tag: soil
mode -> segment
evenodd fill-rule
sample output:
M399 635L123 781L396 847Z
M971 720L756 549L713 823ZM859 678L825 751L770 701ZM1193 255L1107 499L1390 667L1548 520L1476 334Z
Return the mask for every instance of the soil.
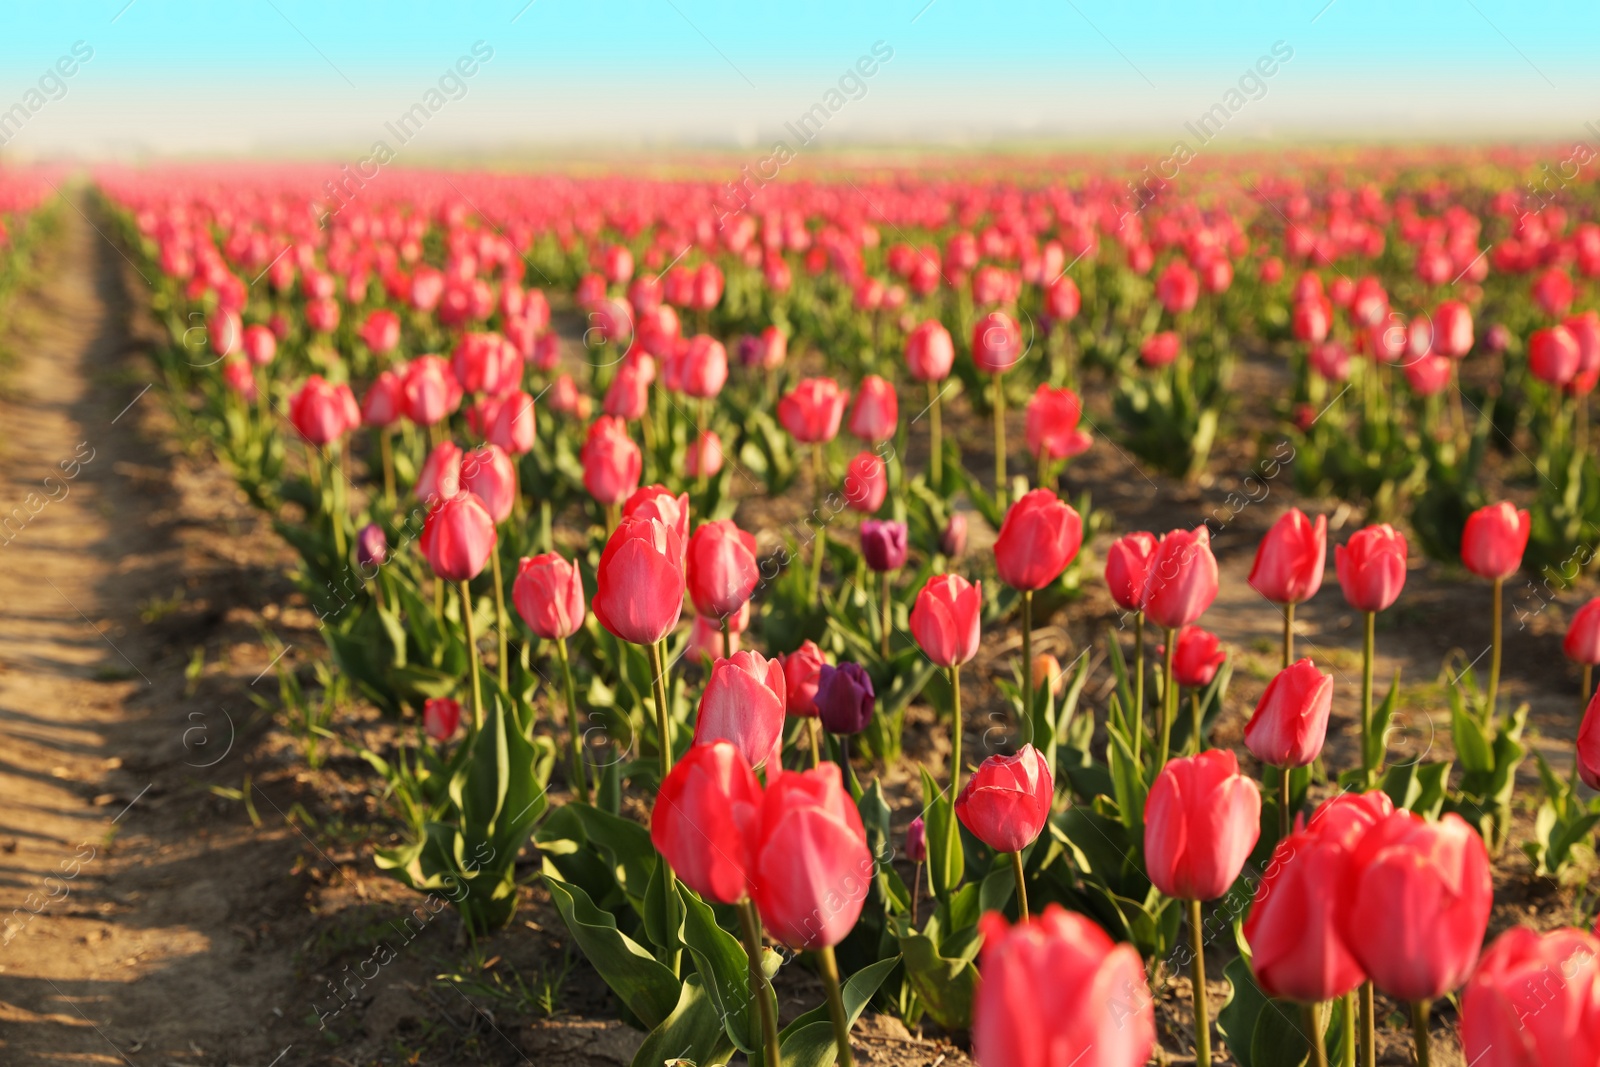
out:
M182 451L170 397L145 353L160 337L142 310L145 281L97 227L88 198L74 190L42 281L11 308L3 344L20 355L4 373L0 515L27 519L0 530L0 925L0 1059L9 1064L251 1065L482 1064L603 1067L628 1064L641 1036L620 1022L605 986L581 960L543 890L527 886L513 927L473 944L450 912L405 926L419 899L374 869L372 851L396 840L370 769L340 745L314 770L276 715L279 673L292 672L310 686L323 644L288 575L293 557L206 450ZM1362 522L1337 502L1300 500L1286 474L1247 489L1254 502L1236 510L1226 502L1257 465L1253 440L1223 450L1197 487L1143 472L1102 433L1098 447L1074 462L1065 483L1111 515L1110 528L1159 530L1228 515L1217 541L1223 592L1204 621L1235 653L1238 670L1215 740L1233 744L1277 662L1281 617L1244 582L1259 534L1291 503L1330 514L1336 541ZM1394 747L1419 759L1450 755L1440 667L1454 648L1471 659L1487 647L1489 590L1450 567L1415 560L1401 605L1379 625L1379 691L1401 670L1405 731ZM1581 594L1572 591L1508 629L1503 688L1511 701L1529 701L1535 746L1564 774L1580 714L1577 678L1560 657L1559 636ZM1355 763L1361 624L1328 587L1297 616L1297 646L1337 676L1328 761L1336 768ZM1497 862L1494 931L1521 921L1544 927L1574 921L1573 891L1537 877L1514 846ZM961 1067L965 1035L911 1034L893 1018L868 1017L856 1028L857 1057L893 1067ZM1092 581L1083 598L1039 625L1038 646L1066 661L1116 622L1110 598ZM994 679L1008 675L1019 634L991 635L968 674L969 724L1003 712ZM1168 981L1158 1008L1169 1063L1191 1062L1187 977ZM988 470L987 425L958 397L948 416L975 470ZM949 750L926 708L912 708L908 756L938 765ZM1245 403L1270 404L1282 370L1262 353L1244 365ZM789 967L779 987L786 1017L819 1003L821 989L807 971ZM1435 1063L1461 1063L1452 1011L1440 1006ZM739 521L759 529L784 506L746 500ZM1226 994L1221 948L1208 963L1213 1016ZM1405 1032L1385 1031L1382 1062L1409 1063ZM915 812L914 788L890 774L903 822ZM347 728L381 730L368 709L341 709ZM1103 708L1108 672L1100 669L1086 699ZM1522 809L1516 838L1529 836L1532 812ZM987 550L975 520L972 553ZM1109 406L1090 395L1091 416Z

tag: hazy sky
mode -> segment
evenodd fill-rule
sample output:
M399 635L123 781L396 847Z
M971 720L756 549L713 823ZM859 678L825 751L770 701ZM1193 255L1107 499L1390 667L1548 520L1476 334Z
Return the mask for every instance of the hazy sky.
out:
M555 145L768 144L878 47L871 77L849 78L819 140L825 146L891 141L1137 140L1167 144L1215 103L1236 104L1218 143L1248 147L1270 137L1463 136L1583 137L1585 121L1600 123L1600 4L1465 0L1235 0L1231 3L1181 2L910 0L791 4L702 0L435 2L120 0L86 3L49 0L6 13L0 49L0 152L20 156L279 151L337 155L396 140L385 126L424 98L474 45L493 56L431 98L439 105L405 149L417 159L465 150L509 151ZM1264 56L1273 71L1229 92Z

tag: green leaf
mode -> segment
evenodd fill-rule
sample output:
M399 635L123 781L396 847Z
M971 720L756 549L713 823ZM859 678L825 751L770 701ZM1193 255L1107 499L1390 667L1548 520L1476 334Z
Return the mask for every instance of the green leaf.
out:
M936 895L943 901L960 884L964 871L964 856L953 811L953 799L939 787L925 767L919 767L922 782L928 852L928 866L931 882Z
M1108 742L1107 753L1120 820L1131 831L1142 827L1144 806L1148 791L1145 785L1142 769L1133 754L1130 743L1121 730L1107 725Z
M1397 709L1400 692L1400 672L1396 670L1393 681L1384 699L1373 711L1370 735L1365 739L1366 751L1366 766L1377 768L1382 766L1387 732Z
M1230 961L1224 968L1224 974L1229 984L1228 997L1217 1016L1217 1026L1227 1039L1230 1052L1242 1067L1258 1067L1252 1056L1252 1044L1257 1022L1268 999L1255 983L1247 957L1241 956ZM1259 1067L1277 1067L1273 1061L1267 1061Z
M1452 737L1460 765L1465 772L1490 773L1494 768L1494 760L1490 744L1483 727L1476 718L1468 713L1461 702L1453 700L1451 714Z
M780 1050L784 1067L831 1067L836 1058L836 1048L830 1016L825 1004L801 1015L780 1032ZM886 978L900 961L900 957L893 956L862 968L841 983L841 995L848 1021L853 1026ZM763 1056L759 1050L749 1056L749 1067L762 1067Z
M971 1025L972 1001L977 979L977 971L972 961L976 954L979 939L972 939L969 953L956 958L944 957L929 936L919 933L912 933L900 937L900 946L908 980L931 1017L942 1027L953 1030L965 1029Z
M676 1005L668 1016L648 1034L632 1060L632 1067L659 1067L680 1058L702 1066L726 1063L734 1051L734 1046L727 1038L717 1006L706 992L701 975L695 974L685 978Z
M724 1024L728 1038L742 1051L749 1053L761 1043L759 1011L755 1009L749 983L749 959L739 940L720 927L710 906L686 887L679 887L684 909L683 942L694 958L696 969L706 980L706 987ZM774 1012L777 1003L771 1000Z
M1250 1057L1251 1063L1265 1067L1302 1067L1310 1058L1312 1050L1310 1042L1319 1036L1305 1033L1301 1006L1287 1002L1269 999L1264 1001L1252 1036Z
M545 875L545 884L575 941L609 987L636 1017L653 1029L672 1015L680 999L680 980L644 948L618 930L611 915L596 908L582 889Z
M669 866L660 861L652 872L645 894L644 923L646 935L657 948L657 960L669 961L680 951L680 935L684 920L684 906L680 893L668 891ZM677 886L675 877L671 884Z

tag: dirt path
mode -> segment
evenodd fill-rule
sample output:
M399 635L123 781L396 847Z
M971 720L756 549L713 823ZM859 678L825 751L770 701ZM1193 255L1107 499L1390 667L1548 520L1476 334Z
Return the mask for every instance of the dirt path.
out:
M145 428L160 408L160 387L134 375L125 261L87 218L81 194L67 210L64 238L39 292L23 302L12 328L21 357L7 375L0 490L0 808L0 1058L9 1063L271 1062L273 1004L241 1003L227 972L263 968L282 982L290 977L283 955L247 954L249 928L238 931L243 897L255 890L249 868L266 856L286 866L285 830L242 838L236 828L193 825L206 794L191 787L200 765L222 755L230 741L227 715L188 710L183 690L190 689L165 616L185 617L207 577L173 504L176 492L170 459L149 443ZM254 853L248 866L233 858L244 844ZM214 877L232 866L238 877Z

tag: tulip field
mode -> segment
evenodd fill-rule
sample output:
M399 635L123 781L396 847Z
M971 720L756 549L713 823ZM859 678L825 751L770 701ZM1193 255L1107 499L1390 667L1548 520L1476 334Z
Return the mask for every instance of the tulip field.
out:
M1600 948L1594 891L1600 780L1600 472L1588 407L1600 375L1600 203L1588 185L1532 197L1525 178L1551 153L1528 147L1215 156L1167 190L1136 187L1115 158L950 156L919 166L832 161L744 196L713 161L671 171L391 169L331 200L315 166L200 164L100 168L73 178L15 169L0 176L0 278L40 286L69 229L146 332L124 361L150 387L139 425L233 508L229 530L257 532L247 601L260 632L230 697L261 712L232 759L182 772L214 820L291 828L296 887L325 859L356 896L310 908L279 1016L295 1062L1047 1067L1600 1064ZM381 935L329 933L340 907L442 932L406 981L349 967ZM440 1018L436 1003L457 1012L378 1049L358 1036L385 1012ZM133 670L212 686L204 648L195 660Z

